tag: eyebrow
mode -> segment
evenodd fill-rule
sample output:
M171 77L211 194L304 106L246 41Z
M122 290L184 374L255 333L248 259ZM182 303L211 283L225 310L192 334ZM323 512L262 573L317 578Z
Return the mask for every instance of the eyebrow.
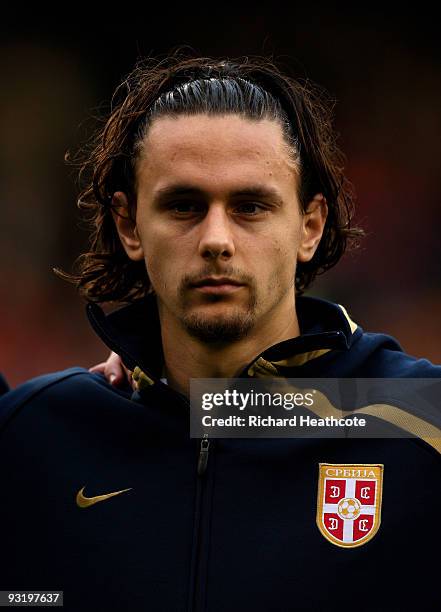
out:
M206 196L207 192L200 188L184 184L174 184L158 189L154 194L154 201L159 203L171 197L184 196ZM273 188L260 185L252 185L231 192L230 196L233 197L245 197L243 196L262 198L271 200L279 206L284 202L279 192Z

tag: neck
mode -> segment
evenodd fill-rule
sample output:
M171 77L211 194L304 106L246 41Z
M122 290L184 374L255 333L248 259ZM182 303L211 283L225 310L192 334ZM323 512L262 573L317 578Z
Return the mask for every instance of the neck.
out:
M226 343L205 343L191 336L175 317L160 308L161 331L167 381L170 386L185 395L189 395L189 378L230 378L239 375L247 365L266 349L282 341L298 336L300 332L294 303L290 300L292 304L279 305L277 316L269 316L267 321L261 321L243 338L237 341Z

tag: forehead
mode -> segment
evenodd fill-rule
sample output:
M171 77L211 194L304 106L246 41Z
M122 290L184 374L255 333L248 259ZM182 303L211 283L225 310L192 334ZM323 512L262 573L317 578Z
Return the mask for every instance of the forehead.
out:
M137 168L137 180L168 178L186 179L190 177L207 182L228 178L236 180L259 177L274 181L283 179L292 181L293 173L297 168L290 154L279 123L268 119L254 120L236 115L215 116L204 114L196 115L180 115L172 117L162 117L154 120L146 136Z

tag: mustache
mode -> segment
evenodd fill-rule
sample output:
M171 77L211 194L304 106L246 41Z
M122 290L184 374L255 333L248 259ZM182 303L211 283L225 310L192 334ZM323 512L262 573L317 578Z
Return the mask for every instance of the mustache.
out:
M218 266L214 267L209 265L199 271L194 273L188 273L183 276L180 283L181 289L188 288L200 282L207 277L213 276L220 277L225 277L237 283L241 284L254 286L254 278L250 275L232 266Z

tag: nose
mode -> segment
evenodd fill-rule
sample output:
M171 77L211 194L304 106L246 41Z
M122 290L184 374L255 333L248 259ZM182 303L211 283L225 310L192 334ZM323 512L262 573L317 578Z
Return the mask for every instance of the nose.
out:
M199 245L199 253L205 260L216 259L221 259L226 260L232 258L235 252L234 242L231 230L230 220L225 209L222 204L216 205L212 204L209 208L205 217L200 226L201 231Z

